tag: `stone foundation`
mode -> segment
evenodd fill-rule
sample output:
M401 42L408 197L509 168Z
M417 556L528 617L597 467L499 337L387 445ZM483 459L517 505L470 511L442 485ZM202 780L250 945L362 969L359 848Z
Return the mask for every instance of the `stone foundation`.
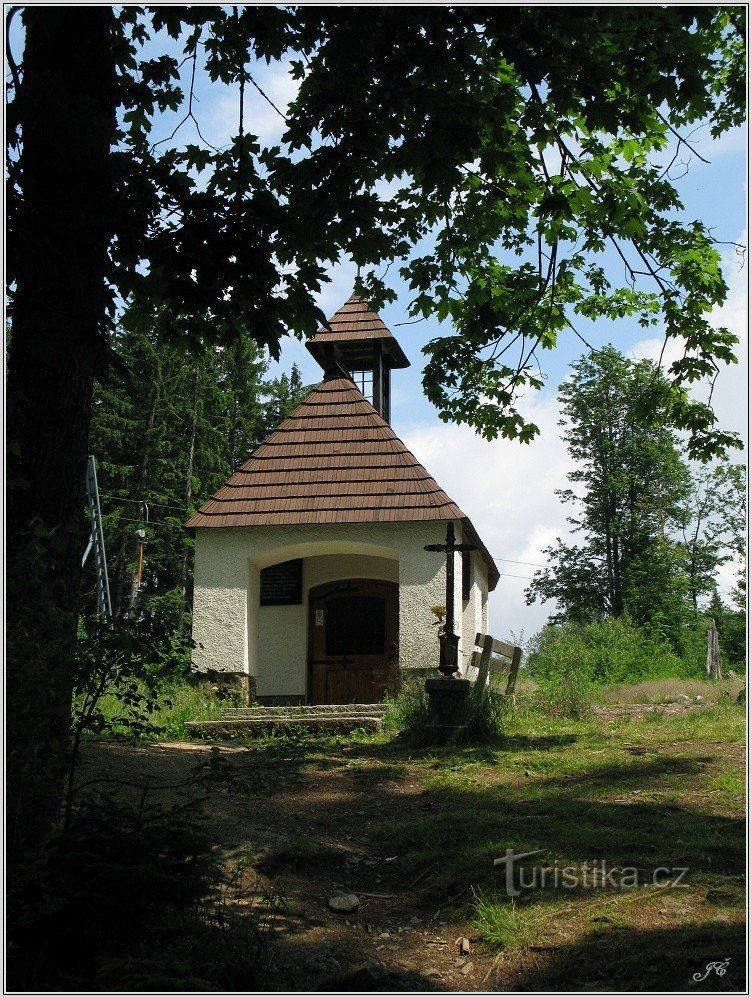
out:
M196 686L206 689L207 693L221 698L234 696L238 698L242 706L247 706L255 701L255 679L246 673L237 673L215 670L199 671L192 672L192 681Z

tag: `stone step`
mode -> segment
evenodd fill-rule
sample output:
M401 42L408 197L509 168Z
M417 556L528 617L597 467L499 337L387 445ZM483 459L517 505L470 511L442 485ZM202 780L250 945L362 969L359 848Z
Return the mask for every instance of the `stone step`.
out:
M311 716L334 716L339 717L362 716L379 717L385 713L388 705L384 703L372 704L318 705L311 705L288 707L259 706L244 708L226 708L222 710L220 715L221 719L231 720L245 718L267 718L271 716L289 718L305 718Z
M192 734L215 739L223 739L269 733L275 730L281 732L304 729L312 733L346 734L356 729L371 731L380 731L384 723L380 717L361 715L342 716L309 714L295 717L288 715L271 714L260 717L250 717L204 721L186 722L186 726Z

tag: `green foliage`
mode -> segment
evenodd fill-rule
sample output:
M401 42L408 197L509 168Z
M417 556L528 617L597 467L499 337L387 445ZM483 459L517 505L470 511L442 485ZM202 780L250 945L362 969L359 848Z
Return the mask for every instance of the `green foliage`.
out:
M581 684L584 690L595 684L639 682L644 679L703 677L704 673L703 626L699 625L694 631L695 639L694 652L683 659L658 635L638 626L627 617L586 624L571 623L547 626L536 637L528 661L531 671L544 687L555 690L558 683Z
M746 552L746 468L742 465L723 460L692 470L692 487L678 511L676 528L684 558L684 567L693 607L697 610L700 600L714 593L719 566L733 560L743 562Z
M104 693L99 702L99 709L104 717L103 733L107 737L128 740L138 739L147 740L182 740L190 736L184 722L218 719L221 709L238 705L232 697L222 699L208 692L204 686L197 685L188 679L180 680L157 678L153 685L153 697L146 723L139 729L120 724L118 719L122 714L122 703L116 689L111 689ZM86 738L96 736L96 732L87 732Z
M531 439L538 430L516 407L522 388L543 383L530 361L538 347L553 349L559 332L585 318L631 316L646 327L659 323L688 347L672 366L666 400L674 423L688 431L690 452L704 457L736 441L717 427L712 409L690 397L688 386L734 360L734 336L707 319L727 291L712 233L700 222L685 222L678 193L657 160L683 127L709 120L715 136L744 121L744 11L725 7L513 7L503 16L487 7L348 8L185 6L47 9L22 7L25 41L21 65L12 62L7 116L10 247L7 274L14 330L8 366L9 436L18 445L9 502L12 571L21 570L23 529L33 520L58 539L79 520L82 495L73 482L83 477L92 383L113 364L114 316L125 301L155 339L137 350L144 374L136 379L137 397L94 406L113 415L112 436L139 440L115 461L113 439L94 451L119 466L106 485L124 501L107 528L118 534L115 598L119 615L130 602L127 567L134 557L125 522L144 499L161 511L148 528L173 532L173 540L152 547L144 593L158 595L177 587L189 600L186 546L180 525L192 500L222 472L208 443L200 488L176 443L221 426L210 419L208 342L227 351L250 341L276 355L283 334L310 335L325 318L315 302L330 266L346 255L368 269L363 291L376 307L395 296L375 274L396 260L412 295L412 314L451 319L453 332L429 344L424 386L443 418L465 421L485 434ZM204 142L193 91L196 74L244 93L252 65L285 58L301 88L284 115L286 131L278 145L264 145L239 117L237 133L219 149ZM70 694L71 641L58 658L47 652L40 673L62 677L48 697L34 700L39 723L29 734L18 691L12 691L13 745L27 741L25 765L56 741L62 755ZM54 608L71 615L78 595L77 544L71 541L52 556L51 575L62 587ZM180 398L175 432L161 438L157 413L173 389ZM170 137L153 134L154 120L164 110L177 113L177 125ZM22 687L27 663L15 644L9 657L12 682ZM616 249L627 276L606 274L604 256ZM172 338L182 346L161 368L161 343ZM8 617L19 627L25 606L13 600ZM30 629L44 626L44 612L32 607ZM397 188L385 198L378 187L385 180Z
M455 329L429 344L424 386L444 418L468 422L484 434L530 439L538 430L516 407L521 387L542 384L529 359L534 348L554 349L559 333L583 318L633 316L644 327L662 324L669 337L682 337L691 347L673 364L671 397L677 422L689 430L692 452L708 453L732 440L716 427L711 408L693 400L685 387L701 377L712 378L718 361L733 361L734 337L708 322L708 314L727 294L713 235L701 221L684 221L680 199L660 160L687 126L708 121L715 136L744 120L744 24L733 8L648 7L636 17L631 9L517 7L502 20L483 7L417 8L324 12L295 8L122 7L110 18L118 125L113 140L113 178L120 203L129 205L114 221L111 281L124 301L132 295L166 333L194 345L205 337L207 318L214 341L226 346L245 330L274 352L284 333L310 334L324 318L314 303L328 266L346 254L369 271L363 279L365 294L378 305L394 296L376 273L385 260L398 260L413 297L412 313L450 319ZM191 63L194 74L233 89L247 85L248 66L286 56L299 90L285 114L283 141L266 145L239 120L237 134L219 149L203 140L197 108L180 67ZM178 126L169 141L155 142L154 117L163 110L176 111ZM20 102L12 88L8 128L11 148L20 147ZM11 214L23 201L23 171L11 156ZM626 271L607 271L607 254L616 250ZM379 196L378 183L393 181L389 197ZM513 344L519 363L506 362ZM22 65L25 85L35 81Z
M719 638L722 654L724 658L724 668L728 669L730 667L742 673L746 670L746 614L742 611L728 611L720 621Z
M556 568L537 573L526 600L555 598L561 610L560 619L585 621L607 615L618 617L627 609L640 622L650 619L666 599L675 599L675 582L681 584L679 563L672 547L666 543L664 530L688 491L688 473L680 457L666 404L668 385L660 371L649 361L632 362L610 346L577 362L572 375L559 389L568 449L577 465L567 476L574 488L557 493L577 511L569 522L585 541L568 545L560 541L546 552ZM654 581L653 592L645 592L646 583ZM649 395L651 407L644 406Z
M182 525L224 482L276 426L300 402L306 391L297 368L275 380L267 379L268 360L247 335L220 349L212 347L208 334L192 351L180 344L159 339L152 322L146 322L130 308L113 338L113 349L120 368L95 386L90 447L96 458L115 617L133 616L159 640L174 633L178 645L191 626L186 612L192 595L192 541ZM134 533L138 527L145 530L144 570L137 598L133 589L136 549ZM84 579L84 607L93 613L95 606L94 565L88 565ZM175 669L180 670L187 651L184 646L175 648Z
M549 717L565 717L575 720L585 720L592 716L595 684L578 661L558 661L556 671L548 674L540 680L533 699L533 706L543 710Z
M576 537L571 543L560 540L546 551L551 567L537 573L526 594L527 603L554 598L559 608L553 620L586 623L625 614L668 642L679 657L687 658L703 597L713 591L719 567L732 557L744 555L744 468L722 461L704 470L691 469L683 460L673 418L670 385L660 369L649 361L630 361L611 346L579 360L570 379L559 388L569 453L576 463L568 478L573 487L558 493L576 512L569 519Z
M77 647L77 673L74 684L73 730L77 741L85 733L99 734L117 728L127 731L132 735L139 735L150 729L149 717L156 707L160 675L159 650L148 643L138 627L125 625L117 630L91 621L84 621ZM109 693L115 697L119 710L109 717L102 711L102 697Z

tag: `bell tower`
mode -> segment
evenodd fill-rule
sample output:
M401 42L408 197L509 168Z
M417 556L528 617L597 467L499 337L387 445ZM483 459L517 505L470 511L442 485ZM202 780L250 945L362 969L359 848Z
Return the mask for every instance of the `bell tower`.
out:
M328 322L329 328L321 328L305 346L325 371L335 362L347 371L359 390L374 407L386 422L390 421L391 369L409 367L410 363L393 335L379 317L358 294L353 294Z

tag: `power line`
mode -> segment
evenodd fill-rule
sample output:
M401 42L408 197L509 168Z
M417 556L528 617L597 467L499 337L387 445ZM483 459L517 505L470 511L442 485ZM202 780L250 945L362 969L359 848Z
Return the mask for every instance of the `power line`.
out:
M496 558L494 555L495 560L509 562L514 564L518 564L541 568L546 568L550 566L539 563L531 563L508 558L501 558L503 557Z
M147 504L145 505L176 510L182 513L186 512L185 507L181 507L149 500L136 500L118 496L101 494L100 498L110 499L117 502L127 502L138 505Z
M499 573L500 577L508 577L530 581L533 581L533 577L522 576L520 575L515 575L507 573Z
M158 526L162 526L183 531L184 529L183 524L170 523L166 521L161 521L151 520L147 523L141 519L135 519L120 517L118 522L136 523L146 527Z

